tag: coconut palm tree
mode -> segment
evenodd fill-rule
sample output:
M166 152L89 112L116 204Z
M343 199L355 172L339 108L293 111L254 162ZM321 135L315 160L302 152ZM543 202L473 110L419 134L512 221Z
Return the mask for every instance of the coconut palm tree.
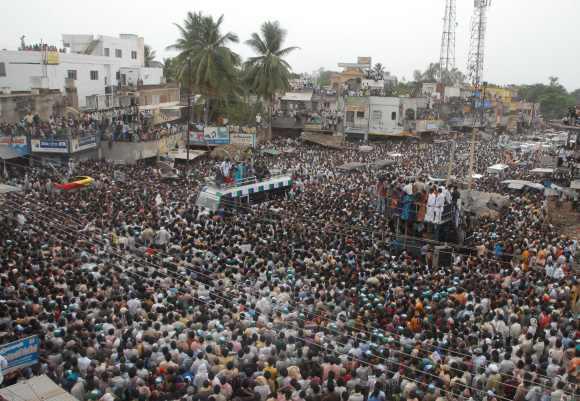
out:
M153 62L155 61L156 53L149 45L145 45L144 48L144 63L145 67L151 67Z
M380 63L376 63L374 66L373 71L375 75L379 80L384 78L383 77L385 72L385 70L384 66Z
M174 59L177 69L179 78L190 86L190 92L194 90L203 95L205 103L204 112L204 120L207 125L209 117L209 111L212 99L230 94L237 80L237 68L240 64L240 57L227 46L238 41L238 37L234 33L228 32L222 35L221 28L223 21L223 15L216 20L211 16L189 12L184 20L183 25L175 24L180 32L180 36L174 44L168 47L168 50L177 50L180 54Z
M260 30L261 35L258 33L253 33L250 39L244 42L253 49L257 56L249 58L244 65L246 81L250 89L268 103L269 121L268 135L270 139L272 135L272 129L271 124L272 120L273 106L276 94L289 90L289 81L291 74L291 67L284 57L298 48L296 47L282 47L286 37L287 32L280 27L278 21L267 21L261 25Z

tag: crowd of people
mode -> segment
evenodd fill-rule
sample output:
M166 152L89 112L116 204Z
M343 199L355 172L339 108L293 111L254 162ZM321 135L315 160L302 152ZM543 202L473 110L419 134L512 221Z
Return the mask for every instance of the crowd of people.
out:
M47 120L43 120L38 114L28 113L17 123L0 122L0 136L7 137L25 136L34 139L50 140L75 138L93 135L113 141L125 141L134 142L155 140L165 136L174 134L183 129L177 125L169 123L161 124L154 124L152 112L145 110L141 110L136 106L130 106L98 111L83 112L76 114L69 113L65 115L51 115Z
M50 45L43 43L38 43L34 44L28 45L23 44L19 49L21 51L45 51L54 52L65 53L67 49L63 48L60 48L54 45Z
M162 181L152 165L119 166L100 160L77 165L73 174L93 176L95 184L85 191L55 192L51 184L62 178L58 170L39 167L11 172L11 183L23 186L24 192L5 195L0 218L0 342L4 343L34 334L41 337L41 362L4 378L5 385L44 372L79 400L302 401L571 401L577 399L580 350L578 343L578 285L573 269L577 252L577 239L562 236L546 219L545 201L540 193L506 193L492 175L474 182L477 190L503 192L511 203L498 220L483 218L474 227L466 252L454 253L451 263L437 263L429 246L416 258L410 249L393 249L388 213L377 201L376 185L386 172L368 168L343 174L336 168L348 162L374 162L397 152L404 155L386 171L404 187L410 180L448 167L450 144L384 144L362 154L355 145L339 151L296 142L290 151L274 156L256 153L254 163L292 173L295 182L290 196L251 206L235 206L222 213L205 213L195 206L197 192L216 168L216 161L196 158L182 182ZM475 169L479 172L502 158L494 142L482 140L476 152ZM463 177L469 168L459 157L452 167L454 176ZM514 166L507 177L528 179L526 168ZM281 150L288 145L278 141L268 147ZM457 154L467 151L468 143L459 143Z

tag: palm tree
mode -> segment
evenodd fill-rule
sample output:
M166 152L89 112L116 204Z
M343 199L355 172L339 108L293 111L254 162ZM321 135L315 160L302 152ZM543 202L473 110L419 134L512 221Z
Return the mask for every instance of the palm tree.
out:
M221 26L223 22L223 15L216 20L211 16L206 16L199 12L197 13L188 12L183 25L175 24L180 32L180 36L174 44L168 47L168 50L179 50L179 55L174 59L178 73L178 77L188 83L190 91L194 90L203 95L205 103L204 112L204 122L208 123L211 99L220 96L224 96L231 93L237 79L237 67L240 63L240 57L227 46L238 41L238 36L230 32L221 34Z
M154 60L155 62L156 52L149 45L145 45L144 48L144 63L145 67L151 67L151 66Z
M380 63L376 63L373 69L373 71L375 75L379 80L383 78L385 70L384 66Z
M289 81L291 74L291 65L282 58L298 48L296 47L282 48L287 32L280 27L278 21L267 21L260 26L261 37L259 33L253 33L250 39L244 42L253 49L257 56L249 58L244 65L246 82L251 90L267 102L270 122L268 130L268 137L272 138L272 124L273 104L277 93L286 92L289 88Z

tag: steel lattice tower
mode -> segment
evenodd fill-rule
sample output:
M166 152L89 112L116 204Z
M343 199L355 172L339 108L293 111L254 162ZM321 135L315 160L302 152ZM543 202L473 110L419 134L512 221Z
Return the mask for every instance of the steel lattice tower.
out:
M478 88L483 78L483 74L485 47L485 40L487 20L487 9L491 4L491 0L474 0L474 10L471 22L471 35L470 48L468 60L468 75L470 80L474 87Z
M456 24L456 0L445 0L445 13L443 21L443 28L440 53L440 81L443 81L444 72L452 70L455 66L455 54Z

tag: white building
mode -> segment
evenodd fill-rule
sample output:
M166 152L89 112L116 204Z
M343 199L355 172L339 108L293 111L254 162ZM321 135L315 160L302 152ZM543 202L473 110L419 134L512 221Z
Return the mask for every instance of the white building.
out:
M122 86L151 85L161 84L163 79L163 68L145 68L144 63L144 40L136 35L124 34L118 38L105 36L81 35L63 35L63 43L67 53L25 50L27 51L0 51L0 87L4 93L19 91L29 91L34 88L58 89L65 93L67 82L69 87L74 83L77 92L79 108L87 108L87 98L96 95L114 94L114 87Z
M382 134L395 134L403 130L399 126L399 108L400 102L399 98L393 97L376 97L374 96L369 98L369 113L370 117L369 128L369 134L381 135Z

